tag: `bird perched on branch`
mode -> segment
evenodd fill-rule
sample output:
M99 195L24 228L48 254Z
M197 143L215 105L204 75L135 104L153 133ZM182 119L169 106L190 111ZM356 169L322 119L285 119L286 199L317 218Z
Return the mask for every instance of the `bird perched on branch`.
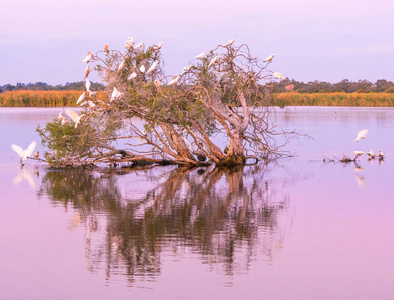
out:
M77 104L78 104L84 100L85 98L85 92L82 93L84 94L81 94L76 103Z
M361 139L365 139L367 134L368 134L368 129L364 129L360 131L357 136L355 140L353 141L356 142L357 142L361 140Z
M87 78L90 72L90 69L88 64L87 67L85 69L85 78Z
M137 73L133 72L131 75L130 73L130 76L126 79L129 80L133 79L137 77Z
M126 49L128 49L128 50L132 48L135 42L135 40L131 37L129 37L127 41L126 40L125 45Z
M198 55L194 57L197 59L200 59L204 57L206 55L206 51L203 52Z
M224 45L226 48L226 46L230 46L236 41L233 39L231 40Z
M218 60L219 56L220 55L216 56L210 61L210 62L208 66L208 68Z
M110 101L111 101L115 100L119 98L124 94L120 92L116 89L116 88L115 86L111 96Z
M68 116L72 119L75 124L75 127L76 129L81 120L85 115L85 114L78 115L78 113L74 111L70 110L67 110L65 111Z
M262 61L265 62L271 62L274 57L274 54L271 55L264 60Z
M83 59L82 63L88 63L93 57L93 53L89 52L88 51L88 55Z
M104 47L104 51L108 54L109 54L109 47L107 43Z
M174 79L170 81L167 85L168 86L174 85L180 80L180 76L175 76L177 77L173 78Z
M36 143L34 140L28 147L27 149L23 150L21 147L14 144L11 145L11 149L12 149L20 156L21 160L21 162L27 160L27 158L31 156L33 152L36 145Z
M156 61L155 62L154 61L148 70L147 70L146 74L148 74L154 70L158 64L160 62Z
M39 151L35 152L37 153L34 153L33 157L36 158L40 157L39 156Z
M276 72L272 73L272 75L280 79L285 79L285 77L281 74L279 72Z

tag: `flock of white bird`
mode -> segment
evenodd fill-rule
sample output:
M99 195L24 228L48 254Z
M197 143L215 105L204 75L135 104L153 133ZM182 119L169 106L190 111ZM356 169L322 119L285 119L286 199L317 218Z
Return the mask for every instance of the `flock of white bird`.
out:
M94 59L94 54L88 51L88 55L81 62L87 65L85 69L85 84L86 90L79 97L76 103L82 106L88 106L92 109L96 108L96 104L90 100L86 100L86 92L89 98L95 95L97 93L91 91L91 83L88 78L90 71L89 63ZM23 149L19 146L12 144L11 147L21 158L21 163L31 157L37 142L33 141L28 147L27 149ZM65 113L74 123L74 127L77 128L82 118L86 116L85 114L81 114L66 108ZM145 44L142 42L134 46L135 40L130 36L125 43L125 49L135 51L143 48ZM166 85L168 86L172 86L177 84L181 78L181 76L191 70L193 66L191 65L183 67L181 75L174 76ZM150 67L146 70L145 66L141 65L139 68L140 73L149 74L155 70L159 63L159 61L154 61ZM110 102L118 99L122 97L123 93L118 91L118 90L115 86L111 95ZM57 119L61 122L61 125L66 125L69 121L63 116L63 112L60 112ZM220 58L220 54L211 59L208 65L208 68L217 63ZM126 66L126 61L124 58L118 67L117 73L122 72ZM273 72L271 75L281 80L285 78L283 75L277 72ZM206 55L208 51L204 51L193 58L198 59L203 59ZM268 64L272 62L274 55L274 53L262 61ZM136 79L138 75L136 72L132 72L127 79L130 80ZM227 47L232 46L235 41L234 38L222 46ZM163 42L161 42L152 48L157 51L161 49ZM155 80L154 83L157 89L160 89L161 84L159 80ZM110 52L108 44L106 44L104 50L108 55ZM39 150L34 154L34 158L38 158L39 154ZM357 139L365 138L365 136Z
M380 149L378 153L378 154L373 153L373 152L372 148L367 154L371 160L377 157L380 159L382 159L384 158L384 154ZM365 139L368 133L368 129L362 129L358 134L354 142L358 142L363 139ZM365 153L364 151L353 151L354 156L355 154L355 159L362 155L366 154Z

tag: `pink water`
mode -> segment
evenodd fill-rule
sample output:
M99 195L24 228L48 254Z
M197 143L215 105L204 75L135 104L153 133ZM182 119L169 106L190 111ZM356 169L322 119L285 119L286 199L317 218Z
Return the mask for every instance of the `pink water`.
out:
M21 170L16 155L9 147L12 142L25 147L34 139L39 141L34 130L37 125L57 116L58 109L0 109L0 190L0 299L382 299L392 299L394 271L394 236L394 201L391 176L394 153L394 109L318 108L297 107L288 112L279 111L276 118L283 127L311 135L315 140L302 138L288 147L297 157L245 168L237 173L218 172L212 169L184 171L169 167L118 174L98 172L59 172L31 163ZM385 161L360 159L358 166L322 162L322 154L331 157L362 150L367 152L371 149L385 151ZM359 130L369 128L369 136L358 144L353 142Z

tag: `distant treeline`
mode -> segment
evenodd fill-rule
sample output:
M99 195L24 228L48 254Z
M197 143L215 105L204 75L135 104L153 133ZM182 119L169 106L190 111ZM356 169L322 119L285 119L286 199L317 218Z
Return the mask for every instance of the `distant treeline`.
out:
M377 92L394 93L394 82L383 79L378 80L374 83L366 80L361 80L354 82L345 79L337 83L332 83L321 81L311 81L306 83L287 78L277 83L274 84L274 92L278 93L294 91L300 93L328 93L337 92L352 93L356 92L360 93ZM85 83L82 81L70 83L68 82L64 85L57 85L55 86L49 85L43 82L30 83L26 84L22 83L17 83L16 85L6 84L0 87L0 92L24 90L39 91L46 91L50 90L61 91L83 91L85 88ZM91 83L91 91L105 91L105 86L100 83Z
M358 92L359 93L367 93L372 92L379 93L383 92L388 93L394 93L394 82L382 79L378 80L374 83L370 82L366 80L360 80L357 82L353 82L345 79L337 83L333 83L317 81L313 81L305 83L293 80L287 78L274 85L274 92L280 93L285 92L289 92L294 91L300 93L331 93L335 92L350 93Z
M81 91L85 90L85 81L80 81L78 82L74 82L70 83L68 82L64 85L59 85L53 86L43 82L30 83L26 84L24 83L17 83L16 85L6 84L0 87L0 92L13 91L25 90L36 91L47 91L51 90L56 91ZM105 88L104 84L91 82L91 91L103 91Z

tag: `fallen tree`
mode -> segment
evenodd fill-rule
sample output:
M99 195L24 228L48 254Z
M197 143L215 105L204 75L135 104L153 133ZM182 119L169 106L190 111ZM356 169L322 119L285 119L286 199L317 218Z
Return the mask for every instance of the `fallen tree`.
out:
M273 55L264 60L253 57L247 45L235 47L233 40L208 52L204 52L197 56L177 76L165 76L163 69L164 64L160 51L162 44L147 47L142 43L135 45L133 39L126 40L126 52L110 50L108 46L95 54L89 52L83 62L88 64L85 70L86 90L78 100L84 107L81 115L72 111L65 111L72 121L67 120L61 113L58 119L46 124L45 128L38 128L43 143L48 149L43 156L53 166L94 166L104 162L115 166L118 162L151 163L197 165L211 164L222 165L244 165L250 157L256 163L259 159L283 154L282 148L297 134L283 130L274 123L270 92L270 84L275 79L283 77L280 73L268 71L267 67L272 61ZM98 72L105 83L108 97L105 101L98 100L90 88L89 74L92 69ZM227 145L220 145L215 139L218 135L225 136Z

